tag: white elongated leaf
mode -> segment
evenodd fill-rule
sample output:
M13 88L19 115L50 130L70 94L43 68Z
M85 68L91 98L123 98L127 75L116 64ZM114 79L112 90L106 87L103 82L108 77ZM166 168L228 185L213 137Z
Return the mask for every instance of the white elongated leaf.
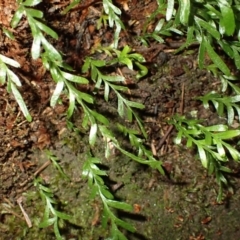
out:
M198 145L197 144L199 156L202 164L203 166L203 167L207 168L208 167L208 163L207 158L205 151L202 146Z
M165 22L163 18L157 23L157 24L154 31L157 32L159 32L161 30L164 23Z
M190 0L180 0L180 20L183 25L187 25L188 23L188 21L190 14L191 3Z
M228 151L229 151L232 157L235 161L239 161L240 159L240 154L237 150L232 147L228 147Z
M220 34L219 32L214 25L211 24L196 16L194 16L194 18L198 25L202 27L203 28L208 31L208 33L212 35L212 36L218 40L220 40Z
M41 34L36 34L34 37L31 50L31 54L33 59L35 59L39 58L41 49Z
M217 150L221 157L225 157L225 151L223 146L221 142L218 141L217 144Z
M234 117L234 110L232 106L230 105L226 105L227 109L227 115L228 121L228 125L231 125L233 123Z
M156 32L152 34L152 38L156 40L156 41L160 43L164 43L164 39L157 34L156 33L158 32ZM155 29L155 31L156 31L156 30Z
M67 112L67 116L69 119L72 115L74 111L75 105L75 96L72 90L69 90L68 99L69 97L69 106Z
M171 27L170 26L169 31L171 31L179 35L184 35L184 33L178 29L173 27ZM165 42L165 41L164 40L164 42Z
M168 0L167 7L166 15L166 19L167 21L171 20L173 14L174 8L174 0Z
M35 21L37 26L43 31L51 36L52 38L57 39L58 39L58 37L57 33L50 28L44 24L36 20Z
M109 8L111 8L115 13L116 14L120 15L121 14L121 10L109 1L108 2Z
M22 97L15 84L11 82L10 83L10 87L13 94L22 112L26 119L30 122L32 121L32 118Z
M239 102L240 100L240 95L236 95L236 96L229 97L230 102L234 103L235 102Z
M225 143L224 144L224 145L231 155L232 157L235 161L239 161L240 159L240 153L229 144Z
M96 123L94 124L92 124L91 127L89 137L89 144L92 146L95 144L97 136L97 128L98 130L97 125Z
M61 79L59 79L55 89L51 98L50 105L52 107L54 107L56 104L58 100L60 95L62 92L64 85L64 81Z
M177 136L174 141L176 145L177 144L180 144L182 140L183 131L179 131L177 135Z
M217 178L227 186L228 185L228 181L222 173L218 173L218 174Z
M24 6L20 6L16 12L15 13L11 21L11 27L14 28L17 26L23 15L25 10Z
M120 98L118 98L118 112L121 117L124 117L124 103L122 99Z
M220 132L228 130L228 126L227 125L219 124L220 125L215 125L207 127L204 128L208 131L215 132Z
M20 87L22 85L17 75L9 69L7 69L7 72L8 78L18 86Z
M93 102L94 104L94 100L93 96L92 96L88 94L83 92L77 91L77 94L75 95L77 100L79 101L77 102L81 102L83 100L87 102L92 104Z
M217 101L213 99L211 99L212 102L216 110L220 109L219 108L219 105L223 105L220 101L220 103Z
M112 75L104 75L101 77L105 80L113 82L123 81L126 79L122 76L118 75L110 76Z
M7 68L5 64L0 64L0 84L3 85L4 84L6 80Z
M220 161L227 162L228 160L226 156L222 156L217 152L213 152L215 151L211 152L211 155L216 159Z
M95 83L95 88L97 89L101 89L100 88L102 84L102 82L103 80L101 75L98 75L96 85Z
M65 72L61 71L63 72L61 72L63 77L70 81L82 84L87 84L89 82L86 78L78 76Z
M121 209L127 211L132 211L132 207L131 205L124 202L121 202L113 200L108 199L107 201L106 201L108 205L114 208Z
M224 74L228 76L231 75L230 69L228 67L214 50L210 43L209 44L208 40L205 40L205 45L207 52L209 56L213 62Z
M106 14L109 14L109 7L108 0L103 0L103 7Z
M29 6L30 7L34 6L42 2L42 0L27 0L25 1L24 1L23 5L25 6Z
M144 109L145 107L143 104L131 101L126 101L126 105L128 105L128 106L140 109Z
M106 102L108 102L110 89L108 84L105 84L104 93L104 98Z
M61 63L62 59L61 54L44 38L46 37L42 37L41 39L43 46L47 53L49 58L52 58L52 60L60 61Z
M1 54L0 55L0 60L4 62L4 63L12 66L17 68L20 67L20 64L16 61Z

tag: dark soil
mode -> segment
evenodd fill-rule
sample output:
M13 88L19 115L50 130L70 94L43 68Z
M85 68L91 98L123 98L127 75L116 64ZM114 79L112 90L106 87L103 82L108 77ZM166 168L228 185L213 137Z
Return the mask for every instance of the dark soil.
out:
M145 109L139 112L148 133L147 145L163 163L166 173L165 177L156 171L139 164L118 153L105 160L101 139L91 151L102 160L103 167L107 169L108 177L106 183L118 199L134 205L133 213L118 212L118 215L136 227L136 233L125 232L128 239L164 240L181 239L201 240L240 239L240 229L238 221L240 214L239 203L240 197L239 192L240 180L236 177L229 177L235 192L234 196L226 192L225 200L220 204L216 202L218 187L213 176L209 176L201 165L194 150L174 145L173 141L176 131L167 123L173 114L182 114L189 117L196 113L198 118L203 120L203 125L211 125L225 122L214 111L206 110L196 98L212 90L218 91L221 86L220 81L207 72L197 68L197 48L190 49L175 55L174 42L178 45L182 42L176 37L166 38L166 44L151 42L148 48L142 46L138 40L148 16L157 8L156 1L119 1L115 4L123 10L122 20L127 27L121 34L119 45L120 48L127 44L145 56L149 71L148 76L137 82L134 78L136 72L121 66L120 71L129 81L130 99L145 104ZM40 176L53 191L59 202L59 208L72 216L71 220L61 224L60 228L65 239L101 240L109 237L108 229L101 228L101 213L102 207L100 199L90 199L91 190L82 176L82 166L89 150L87 134L71 131L67 129L65 112L68 106L68 99L62 95L62 104L50 109L49 100L55 86L48 72L43 69L41 61L30 59L31 37L29 27L24 25L24 20L14 32L16 41L9 40L0 30L0 53L16 60L22 65L22 69L14 70L22 82L21 92L33 118L31 124L25 120L13 96L7 92L5 85L0 87L0 135L1 139L0 150L0 239L55 239L52 228L39 229L38 225L41 220L45 206L33 184L34 177ZM99 42L104 45L111 43L113 35L112 29L104 28L97 31L96 22L101 12L101 1L89 1L85 0L65 16L59 13L70 1L45 1L38 7L43 11L47 22L59 35L59 40L51 43L64 54L65 61L73 66L76 72L79 73L85 57L89 55ZM99 112L111 117L112 127L117 122L125 122L117 117L116 104L116 97L113 95L108 104L104 102L100 92L95 107ZM11 17L16 8L15 1L4 1L0 5L0 24L8 29ZM47 164L46 168L40 169L49 161L43 149L49 149L60 159L60 164L70 181L63 178L53 166ZM17 201L23 195L23 207L33 224L33 228L28 228ZM74 126L81 128L81 109L77 109L73 119ZM147 31L151 32L157 22L155 20L148 23ZM91 84L85 91L90 92L92 88ZM129 25L130 20L138 24ZM160 13L156 18L161 19Z

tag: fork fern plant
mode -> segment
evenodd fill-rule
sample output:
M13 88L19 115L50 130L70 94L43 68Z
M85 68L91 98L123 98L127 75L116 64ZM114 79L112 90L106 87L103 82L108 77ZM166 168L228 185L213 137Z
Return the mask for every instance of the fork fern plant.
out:
M82 127L89 132L89 147L94 146L97 140L101 135L105 143L105 155L107 159L111 153L110 144L124 154L134 160L158 170L163 174L164 173L161 165L161 161L156 160L151 153L144 145L144 140L137 136L140 133L146 138L147 136L141 120L134 109L143 109L145 106L140 103L128 100L123 93L129 89L121 84L126 80L120 75L106 73L102 68L109 66L125 65L132 70L134 66L138 69L137 80L147 74L147 68L142 64L145 60L139 53L133 53L130 47L125 46L121 51L117 49L119 34L124 27L120 19L121 11L109 0L103 0L103 10L107 15L107 19L110 27L115 27L114 44L106 48L98 48L98 51L104 51L108 53L110 61L97 60L92 57L87 57L81 71L86 76L89 72L90 79L82 76L76 75L71 67L64 63L62 56L58 50L49 42L48 38L58 39L57 33L45 24L44 19L43 12L33 8L41 2L41 0L18 0L19 6L12 19L11 24L12 28L16 28L24 16L27 21L33 38L31 50L31 55L33 59L41 59L44 67L50 73L52 78L56 85L50 100L51 107L57 106L63 94L67 94L69 101L69 106L66 114L69 122L74 112L76 106L80 106L83 112L82 119ZM107 174L96 165L102 162L97 156L89 156L86 161L83 167L83 176L89 179L89 183L95 197L99 196L103 204L103 224L106 228L109 219L111 223L111 236L115 239L127 239L121 231L122 227L131 232L135 231L134 227L118 218L113 209L121 209L127 211L132 211L131 205L114 200L114 196L110 193L101 176L105 176ZM119 116L131 122L135 120L138 124L140 131L136 132L123 126L118 128L119 133L129 137L130 142L136 149L137 153L135 154L124 149L110 127L109 120L94 108L95 98L93 94L83 92L77 89L76 85L90 84L90 82L95 84L95 92L104 87L104 99L108 103L110 91L114 92L118 100L118 104L117 111ZM43 220L39 226L41 228L53 225L55 234L58 239L62 239L58 226L58 219L69 220L69 216L64 213L58 212L54 207L55 203L54 196L50 188L44 186L41 179L35 179L35 185L46 204ZM21 85L18 77L9 69L7 65L11 65L15 67L20 67L19 63L2 55L0 57L2 83L7 80L9 84L9 88L13 93L23 113L28 120L31 121L31 117L21 96L16 87ZM59 166L56 157L47 150L46 154L62 175L64 173ZM80 1L74 1L63 11L67 12L73 7L77 5Z
M89 148L95 145L99 137L104 139L106 159L110 156L112 147L118 149L121 153L138 162L149 166L164 174L161 161L156 160L151 152L144 146L147 135L142 122L135 110L145 108L143 104L128 100L124 93L129 89L123 85L125 79L120 75L107 72L105 68L109 66L120 66L125 65L130 69L136 68L138 72L135 78L139 79L147 74L147 69L144 65L145 60L140 54L133 52L129 46L125 46L122 50L117 49L120 33L124 28L121 18L121 10L110 0L103 0L102 15L98 21L98 27L108 24L114 31L113 43L109 46L99 47L93 51L104 52L108 56L107 60L94 59L94 55L86 57L82 69L82 75L75 74L72 68L64 63L62 55L49 40L49 38L58 39L57 33L44 22L43 12L34 8L42 0L18 0L18 8L13 17L11 23L12 28L16 28L24 16L29 25L33 40L32 39L31 55L33 59L41 58L44 68L49 71L56 86L50 101L52 108L58 104L63 94L67 95L70 104L66 113L69 122L77 106L82 109L82 127L89 132ZM234 82L236 78L232 75L232 71L225 62L219 49L234 61L236 67L240 70L240 59L239 54L240 46L238 41L240 37L239 1L215 0L210 1L200 0L157 0L158 8L150 17L147 22L152 21L158 13L165 14L167 19L160 19L152 33L147 33L147 26L143 31L143 36L139 36L143 44L147 45L151 38L160 43L164 43L164 36L170 36L173 32L177 34L186 35L186 42L176 51L181 51L195 42L199 42L198 57L198 62L200 69L204 67L220 77L223 93L230 86L237 96L224 96L213 92L199 98L207 109L211 101L218 112L222 116L227 111L228 124L232 125L236 111L240 117L239 99L240 89ZM211 173L215 173L220 188L218 200L222 200L222 187L228 183L225 174L231 170L224 164L231 158L239 162L240 154L228 141L240 135L240 129L229 129L227 125L203 126L199 120L186 119L185 117L175 115L170 122L178 131L176 139L177 144L181 143L182 139L186 138L188 147L196 147L203 166ZM135 231L133 226L118 218L115 208L131 212L132 207L128 204L115 200L102 179L107 173L100 169L101 159L97 156L88 154L83 167L83 176L88 179L94 197L99 197L103 204L103 225L111 224L111 239L127 239L121 231L121 227L130 231ZM116 112L123 118L130 122L137 121L139 131L127 127L121 124L117 124L117 129L112 129L107 118L94 108L95 98L94 94L80 91L75 85L85 85L90 83L94 84L94 93L104 88L104 100L108 103L111 90L115 94L118 100ZM19 78L9 67L20 67L19 63L0 54L0 84L7 83L7 88L15 97L24 115L28 121L32 120L26 105L17 87L22 86ZM69 216L54 210L55 200L52 192L39 179L34 182L46 204L46 209L41 227L45 227L54 224L54 230L57 238L61 239L58 224L59 218L68 220ZM115 131L127 138L135 152L127 151L116 136ZM81 0L75 0L61 12L66 13L78 4ZM210 67L205 65L205 58L207 54L213 63ZM48 156L57 167L56 158L47 151ZM3 29L6 35L12 38L10 31Z
M200 69L205 68L219 78L222 84L222 93L226 92L227 89L231 89L233 95L229 96L212 91L204 96L196 98L201 101L207 110L212 104L220 117L226 117L228 125L205 126L201 125L201 121L194 119L187 119L183 116L176 115L171 119L170 124L173 124L178 131L175 143L180 144L183 138L187 140L187 147L196 147L203 166L208 169L208 173L215 173L216 178L220 188L218 200L222 200L223 186L228 184L225 174L232 171L225 166L226 162L232 159L238 162L240 161L240 152L227 142L224 142L240 135L239 129L230 129L235 119L240 119L239 95L240 89L236 83L239 79L234 75L235 69L227 64L225 59L230 58L235 65L236 69L240 70L240 57L239 53L240 49L239 41L240 37L239 1L232 1L222 0L218 1L194 0L181 0L177 1L173 0L158 0L158 9L149 17L149 22L155 20L154 16L159 13L165 15L165 19L160 19L152 32L147 33L145 29L140 39L146 46L151 39L164 44L164 36L171 36L173 32L179 35L186 34L186 41L182 45L175 53L179 53L193 44L198 46L198 65ZM206 55L213 63L206 65Z
M230 58L235 64L236 69L240 69L239 41L240 37L240 20L238 16L240 11L239 5L239 1L229 1L225 0L215 1L196 0L192 1L188 0L180 0L179 2L172 0L167 1L166 19L170 21L174 17L174 24L178 26L181 30L184 29L186 33L186 42L175 52L177 53L188 47L195 42L199 43L198 54L198 65L200 69L205 68L210 71L219 78L222 84L222 92L226 92L228 88L232 88L232 96L226 96L213 91L203 96L196 98L201 101L206 109L212 104L220 117L226 117L228 126L223 125L209 126L208 127L202 126L198 120L186 119L184 117L174 116L171 122L176 128L178 132L176 139L176 143L180 143L182 138L186 138L188 147L194 146L197 148L202 165L209 170L210 173L215 173L217 181L220 187L218 201L222 200L222 186L228 184L225 174L232 171L225 166L226 162L232 159L238 162L240 161L240 152L229 143L225 142L240 135L239 129L229 129L233 123L234 119L240 119L239 94L239 87L233 81L237 82L238 78L234 75L235 69L229 67L224 58ZM212 65L206 65L205 60L207 55L212 62Z
M228 181L224 174L232 172L225 164L231 159L232 159L238 162L240 161L240 152L231 144L227 142L236 137L240 136L240 130L238 129L231 130L227 125L223 125L203 126L200 120L192 119L187 119L183 116L175 115L170 122L172 124L175 126L178 132L174 142L179 145L183 139L186 139L186 146L189 148L196 147L198 152L199 157L204 168L208 170L209 174L215 174L217 183L219 184L219 191L217 199L220 202L223 198L223 186L228 187Z
M192 1L188 0L179 0L179 8L176 10L174 9L176 0L168 0L167 12L166 13L168 20L175 16L175 24L181 24L185 26L187 39L178 51L182 50L195 42L199 43L198 63L200 68L207 67L204 63L206 53L207 54L219 71L227 76L231 76L231 71L225 62L216 50L219 47L229 57L234 61L237 68L240 69L239 42L238 42L240 35L240 19L237 17L240 10L238 1L229 1L225 0L215 1L196 0Z

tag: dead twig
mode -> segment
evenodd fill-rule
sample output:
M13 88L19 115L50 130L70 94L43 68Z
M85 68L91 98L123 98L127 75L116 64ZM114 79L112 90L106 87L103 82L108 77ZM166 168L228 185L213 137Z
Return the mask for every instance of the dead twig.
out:
M22 187L24 186L35 177L41 172L48 166L51 164L51 161L49 160L43 164L37 171L36 170L32 176L31 176L26 180L22 183L19 185Z
M159 151L165 142L167 138L171 132L173 128L173 125L169 126L169 127L167 131L160 141L159 142L156 148L157 151Z
M182 87L181 97L180 110L180 114L182 115L184 111L184 98L185 86L183 82Z
M153 139L151 142L151 148L153 156L157 156L157 151L155 146L155 142Z
M43 164L37 171L35 171L33 175L36 177L39 173L43 171L45 168L51 164L51 161L49 160Z
M32 223L28 215L24 209L21 203L22 203L23 199L22 195L21 198L20 196L17 200L17 202L22 212L26 222L29 228L33 227L32 226Z

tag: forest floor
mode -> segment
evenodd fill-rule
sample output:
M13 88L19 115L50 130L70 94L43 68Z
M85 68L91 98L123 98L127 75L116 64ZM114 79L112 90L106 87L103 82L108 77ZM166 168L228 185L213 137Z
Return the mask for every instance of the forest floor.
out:
M164 240L181 239L199 240L240 239L239 215L240 183L238 176L237 166L232 166L236 174L230 178L234 191L233 195L226 191L225 200L221 203L216 202L218 187L213 176L209 176L202 166L194 150L174 145L173 140L176 132L167 122L172 115L176 113L190 117L197 116L206 125L225 123L225 119L221 118L213 111L204 109L201 103L195 99L213 90L218 91L221 87L220 81L204 70L199 70L197 66L197 48L193 47L177 54L173 54L177 47L181 46L184 40L178 37L168 37L163 45L152 41L149 47L143 47L138 40L147 18L157 7L156 1L116 1L117 6L123 11L122 20L127 27L120 36L119 49L127 44L145 57L149 74L138 82L134 78L135 72L123 67L118 69L129 82L130 99L145 104L145 109L139 112L147 131L149 147L162 162L167 174L164 176L154 170L141 165L116 152L110 159L104 159L104 150L100 139L92 151L102 158L102 164L108 172L106 183L117 198L134 206L134 212L130 214L119 212L119 216L133 224L137 233L125 233L128 239ZM22 81L21 92L33 118L31 124L25 120L13 96L7 93L6 86L0 87L0 217L0 239L55 239L52 228L39 229L38 224L43 214L45 206L33 185L34 176L40 176L53 191L55 197L59 200L62 210L72 216L71 220L60 228L65 239L101 240L109 236L108 229L101 228L101 201L90 199L91 190L82 176L82 166L89 150L87 134L67 130L66 121L67 99L63 96L62 105L57 105L53 110L48 103L55 86L49 73L45 71L40 61L31 59L29 54L32 40L29 29L23 22L14 32L16 37L15 41L9 40L0 30L0 53L18 61L23 67L15 71ZM85 0L75 9L64 15L60 14L61 9L68 5L70 1L43 1L39 7L43 12L48 23L59 35L59 39L52 44L63 53L66 62L74 67L75 71L79 73L85 57L99 44L111 44L113 33L111 28L96 29L96 20L101 12L101 1L89 1ZM116 111L116 96L112 96L107 105L99 94L95 108L111 119L111 125L124 121L118 118ZM15 1L3 2L0 6L1 25L7 27L14 11ZM62 168L70 180L63 179L59 173L49 162L44 149L49 149L58 157ZM22 214L19 203L21 198L23 207L32 222L33 226L29 228ZM81 130L81 109L74 114L73 123ZM156 22L149 22L147 28L150 32ZM91 85L85 91L91 91ZM165 142L160 140L166 137ZM157 16L158 20L163 16Z

